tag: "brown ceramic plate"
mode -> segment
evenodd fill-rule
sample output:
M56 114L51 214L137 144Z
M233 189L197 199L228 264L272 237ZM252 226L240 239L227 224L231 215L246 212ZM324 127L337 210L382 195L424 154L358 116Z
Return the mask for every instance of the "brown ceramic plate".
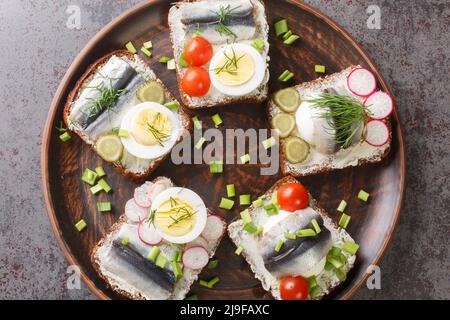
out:
M169 1L151 0L138 5L113 21L94 37L75 60L65 76L55 96L48 117L43 139L42 158L42 172L44 192L49 218L58 241L69 262L80 267L83 279L87 285L99 298L118 298L97 275L91 264L89 256L92 248L119 216L137 184L119 174L109 165L105 163L77 137L66 143L60 143L55 127L61 121L64 102L69 92L88 65L109 52L122 48L125 43L131 40L138 44L151 39L154 45L154 58L146 60L174 93L178 94L175 73L168 70L157 61L161 55L172 56L167 21ZM400 213L405 181L405 155L402 135L397 113L394 113L392 121L393 134L392 151L382 163L317 175L301 179L321 205L337 220L336 209L341 199L348 199L352 221L348 230L361 247L357 264L345 282L329 298L349 299L365 281L367 266L378 263L388 245L393 233ZM327 73L337 72L351 65L360 64L372 70L377 75L381 89L390 92L385 81L368 56L349 34L320 12L297 0L284 1L266 1L269 25L280 18L288 18L291 29L301 35L301 40L293 46L285 46L270 31L271 53L270 71L272 75L270 86L271 93L283 86L276 79L286 68L295 71L295 83L316 79L314 64L324 64L327 68ZM163 175L171 177L177 185L189 187L200 194L208 206L216 208L228 182L235 183L239 193L263 194L282 175L259 177L259 167L250 165L225 166L224 174L212 176L207 165L186 165L174 166L169 158L148 179ZM203 299L266 299L271 297L262 288L243 259L233 254L234 247L229 239L225 237L216 253L220 263L216 270L203 272L200 277L205 278L218 274L222 279L213 290L206 290L195 283L192 289ZM264 128L268 127L264 105L237 105L219 110L224 122L223 128ZM101 200L107 198L112 202L114 209L112 214L100 214L96 212L97 197L91 194L87 185L79 180L85 167L93 168L101 164L107 171L107 178L114 190L109 196L100 195ZM355 198L361 187L372 193L369 203L363 203ZM209 110L198 113L206 126L212 126L211 116L215 110ZM76 232L74 225L81 217L88 223L88 228L82 233ZM238 214L239 208L232 212L217 211L229 222Z

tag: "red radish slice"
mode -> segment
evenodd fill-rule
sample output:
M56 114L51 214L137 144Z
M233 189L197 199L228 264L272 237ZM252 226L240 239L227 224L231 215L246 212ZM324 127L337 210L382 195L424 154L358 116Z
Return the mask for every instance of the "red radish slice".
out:
M149 195L150 201L153 201L156 197L159 194L170 187L171 187L170 182L169 180L163 180L161 181L156 182L158 183L153 184L152 188L149 191Z
M206 239L204 237L200 236L190 242L186 244L184 250L186 250L193 247L198 247L198 246L202 247L206 249L208 249L208 243Z
M352 70L350 74L348 75L347 80L347 85L350 91L356 95L364 97L370 95L377 90L377 86L376 79L372 72L366 69L362 68L357 68Z
M192 247L188 249L184 252L182 257L182 261L185 267L190 269L197 270L204 268L208 263L209 259L209 256L206 250L202 247L198 246L199 247Z
M136 188L134 192L134 199L137 205L144 208L149 208L151 205L151 201L149 197L148 198L147 190L141 186L141 187Z
M365 100L364 104L371 113L371 118L379 120L384 119L390 116L393 111L394 104L392 98L389 94L379 91L372 94Z
M145 219L140 222L140 223L138 227L138 236L141 241L145 244L153 246L153 245L157 245L162 241L162 237L159 235L154 226L153 223L150 223Z
M137 205L134 199L129 199L131 200L128 200L125 206L125 213L129 220L136 223L146 219L149 214L149 209Z
M153 189L154 184L151 182L150 181L146 181L141 187L145 192L147 196L147 197L150 201L151 203L151 197L150 197L152 189Z
M222 235L224 231L225 226L225 222L221 218L216 215L209 215L207 218L206 225L201 235L203 237L208 241L213 241L219 239Z
M373 146L378 147L385 145L389 141L391 136L390 131L386 123L380 120L374 120L369 121L366 126L366 137L365 139L367 143Z

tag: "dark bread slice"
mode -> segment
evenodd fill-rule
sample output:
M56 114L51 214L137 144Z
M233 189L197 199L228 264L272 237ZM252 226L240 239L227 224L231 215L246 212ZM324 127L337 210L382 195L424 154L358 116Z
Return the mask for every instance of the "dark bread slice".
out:
M70 130L74 132L86 143L90 145L94 152L95 152L94 146L88 142L86 137L81 132L72 129L69 125L69 118L72 104L78 99L84 87L93 77L96 71L108 62L110 58L114 56L121 57L125 57L131 60L136 60L138 59L147 67L146 63L137 56L125 50L116 50L100 58L89 66L77 82L72 90L69 94L63 109L63 120L65 124ZM170 152L156 159L152 160L147 170L141 173L130 172L122 165L116 162L112 164L118 172L125 176L137 181L140 181L149 175L169 156ZM191 118L180 106L178 111L182 119L183 131L176 143L177 144L193 130L193 126ZM170 100L175 102L176 99L162 81L155 76L154 80L161 84L165 91L166 97Z

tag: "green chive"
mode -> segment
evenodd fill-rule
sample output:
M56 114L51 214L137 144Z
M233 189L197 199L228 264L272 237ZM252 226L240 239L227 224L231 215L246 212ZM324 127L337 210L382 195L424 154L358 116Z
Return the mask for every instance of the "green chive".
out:
M275 251L278 252L280 251L284 243L283 240L280 239L277 244L275 248Z
M241 246L237 247L237 249L235 250L235 254L239 256L242 252L243 251L243 247Z
M334 268L338 269L342 267L343 265L342 261L338 258L332 256L328 256L327 258L327 262L329 262Z
M341 212L342 214L346 208L347 204L348 203L344 200L341 200L341 201L337 209L337 211Z
M220 281L220 278L217 276L215 277L208 282L208 288L213 288L215 285L216 284Z
M263 40L258 38L254 40L252 45L255 49L261 53L261 51L262 53L265 47L264 42Z
M137 52L136 48L135 47L131 41L129 42L125 45L125 46L128 51L133 54L136 54Z
M314 288L314 287L318 286L317 280L315 275L312 276L306 279L308 283L308 287L310 288Z
M204 287L209 288L209 284L208 281L204 280L200 279L202 280L199 280L199 284Z
M341 249L337 247L334 246L329 250L328 255L330 255L336 257L338 257L341 253Z
M235 186L234 184L229 184L226 186L227 192L227 197L229 197L230 198L235 196L236 195Z
M270 203L264 206L264 208L265 210L267 215L274 215L278 214L279 210L277 205L273 203Z
M87 226L87 223L82 219L75 224L75 228L80 232L84 230Z
M288 70L285 70L278 78L278 80L282 82L286 82L293 78L294 76L294 74Z
M185 300L199 300L198 296L195 294L193 294L185 298Z
M210 164L210 173L216 174L219 173L223 173L223 162L221 161L211 161Z
M121 129L118 132L118 136L122 138L128 138L129 136L129 132L127 130Z
M342 282L346 280L346 276L345 271L344 273L341 269L337 268L336 268L335 272L337 277L338 277L338 279Z
M166 56L162 56L159 61L160 63L167 64L171 59L171 58Z
M275 29L275 33L277 37L278 37L284 34L289 31L287 20L285 19L283 19L275 23L274 27Z
M172 261L178 262L180 261L181 251L175 251L173 254Z
M112 189L104 179L102 179L98 181L98 185L100 185L105 192L108 193L110 193L108 192L112 190L110 189Z
M160 249L158 246L154 246L147 257L147 259L152 261L155 262L160 253L161 250Z
M99 166L95 168L95 172L96 172L98 177L101 178L105 176L106 176L106 172L104 171L103 167Z
M343 213L339 221L339 226L345 229L346 229L351 219L352 218L348 215L344 213Z
M172 111L175 110L177 110L179 108L179 104L178 101L174 100L175 101L171 101L164 104L165 107Z
M353 255L355 255L357 252L359 248L359 245L353 242L345 242L342 249L347 252Z
M171 263L174 274L176 278L176 279L180 279L183 275L182 270L181 272L180 264L176 261L172 261Z
M239 200L240 198L240 205L250 205L251 203L251 195L247 194L243 195L240 195Z
M314 286L316 287L312 287L309 291L309 294L312 299L316 298L320 293L321 291L321 287L319 286Z
M98 184L90 188L90 190L94 195L98 193L103 190L102 186L101 186Z
M270 139L265 140L262 142L263 146L266 150L271 148L272 147L276 145L276 139L273 137L268 138Z
M227 210L231 210L234 205L234 201L226 198L222 198L220 204L219 203L219 208Z
M207 268L209 269L213 269L217 268L219 262L218 259L213 259L215 260L210 260L208 263Z
M178 61L179 66L185 68L187 68L189 66L185 58L185 56L183 52L180 56L179 60Z
M146 56L150 58L152 56L152 52L148 49L144 47L143 47L140 49L142 53L146 55Z
M197 130L201 130L202 129L202 125L200 120L199 120L198 116L193 116L195 117L192 117L193 122L195 127Z
M248 210L243 210L245 211L240 212L241 219L243 220L244 224L249 223L252 221L250 214Z
M98 202L97 204L97 208L99 212L107 212L111 211L112 207L110 202Z
M312 237L316 236L316 232L312 229L304 229L296 231L296 236L301 237Z
M196 149L199 150L201 149L203 145L206 141L207 140L203 137L201 137L195 146Z
M326 67L323 65L315 65L315 72L318 73L325 73L326 71Z
M293 44L296 41L300 38L298 35L291 35L290 37L283 41L284 44L289 45Z
M94 185L96 180L98 176L97 173L87 168L86 168L83 174L81 179L85 182L92 186Z
M282 37L283 41L287 40L291 35L293 35L292 31L290 30L288 30Z
M286 232L284 232L284 237L287 239L294 240L296 239L296 235L292 233Z
M243 227L243 230L251 234L256 234L258 232L258 228L254 223L250 222L246 223L245 223Z
M321 232L321 229L316 219L312 219L311 223L313 227L315 232L318 234Z
M358 198L363 201L366 202L367 202L370 196L370 194L363 190L360 190L358 194Z
M168 262L168 259L164 256L160 254L156 259L156 263L155 261L156 266L161 267L159 268L164 269Z
M121 245L127 246L129 242L129 238L128 237L124 237L126 238L123 238L121 242L123 244Z
M212 119L214 123L216 128L218 128L223 122L223 121L220 116L219 114L216 114L212 116Z
M62 142L66 142L70 140L71 139L71 135L67 132L65 132L59 136L59 138Z
M263 206L264 204L263 200L260 198L257 199L252 202L253 207L258 208Z
M246 154L240 157L240 159L241 163L244 164L249 163L251 159L249 154Z
M152 41L148 41L143 43L143 47L146 49L152 49L153 47Z

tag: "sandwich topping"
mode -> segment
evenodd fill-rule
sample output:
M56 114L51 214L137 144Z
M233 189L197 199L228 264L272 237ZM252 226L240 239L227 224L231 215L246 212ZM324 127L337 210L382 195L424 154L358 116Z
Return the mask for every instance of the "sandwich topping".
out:
M253 59L250 55L245 52L241 51L235 52L233 48L230 50L223 52L221 57L219 58L216 65L212 66L215 73L218 81L225 86L238 86L242 85L246 83L252 78L255 73L255 64Z
M167 115L152 109L144 109L138 113L133 121L131 133L136 141L140 144L147 146L152 146L157 144L162 145L166 139L170 137L170 133L172 129L172 123Z

